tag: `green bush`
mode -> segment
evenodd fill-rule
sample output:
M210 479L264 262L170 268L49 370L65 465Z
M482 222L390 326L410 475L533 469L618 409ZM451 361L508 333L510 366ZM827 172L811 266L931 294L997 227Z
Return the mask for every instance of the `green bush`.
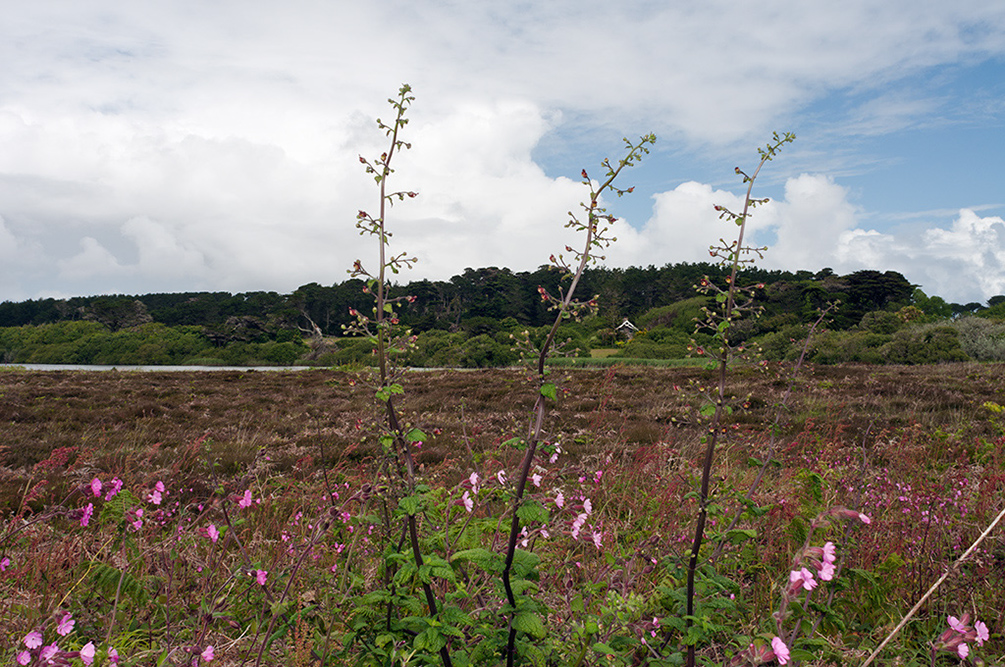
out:
M464 343L460 352L460 365L467 368L499 367L512 365L519 360L519 355L510 347L501 344L486 334L473 337Z
M831 364L847 362L872 363L884 363L885 359L881 347L891 341L891 336L867 331L828 331L814 336L809 349L808 359L814 363ZM805 341L798 340L788 354L790 358L795 358Z
M406 363L411 366L418 367L455 367L460 365L460 349L464 342L466 336L462 333L451 333L445 330L433 329L419 333L414 347L407 356Z
M651 309L639 318L635 324L641 328L646 329L662 326L690 334L694 332L696 320L702 317L702 308L711 304L712 300L704 296L696 296L670 305Z
M957 330L952 326L941 324L927 324L908 328L899 331L889 343L885 344L881 350L884 359L889 363L918 364L961 361L970 359L961 347Z
M43 325L7 328L0 331L0 356L10 362L39 363L138 365L181 364L193 357L205 355L211 349L211 344L200 332L200 328L191 326L171 327L157 323L150 323L113 332L99 323L78 321Z
M979 317L964 317L954 323L962 349L972 359L980 361L1005 361L1005 323L995 321Z
M864 315L858 325L859 329L875 333L887 335L892 335L904 326L904 322L894 313L887 311L872 311Z
M791 360L797 359L808 332L808 327L804 325L793 324L776 331L768 333L754 340L755 344L761 348L761 353L764 358L772 361Z

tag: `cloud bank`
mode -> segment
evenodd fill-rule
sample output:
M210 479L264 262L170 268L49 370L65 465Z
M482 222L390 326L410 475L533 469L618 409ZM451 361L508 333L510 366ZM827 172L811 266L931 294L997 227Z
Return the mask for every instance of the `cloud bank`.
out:
M376 191L356 157L380 155L386 144L372 119L392 115L384 101L406 80L419 95L405 133L415 148L401 155L392 186L421 194L391 209L394 246L420 257L411 277L448 278L470 265L534 269L573 239L562 225L586 192L578 180L581 155L618 154L609 138L651 129L662 135L658 149L625 179L642 179L632 202L610 201L614 213L625 210L608 263L618 266L706 260L707 246L733 231L716 218L712 204L737 206L737 195L721 184L683 179L696 155L729 156L736 146L757 144L775 124L795 122L801 110L820 131L806 153L794 152L771 165L779 196L753 219L752 239L771 245L763 264L774 268L893 269L949 300L980 300L1005 290L1003 219L966 209L892 230L856 203L859 194L839 184L844 152L825 149L856 137L900 131L945 113L948 103L910 89L911 78L940 67L963 67L1005 54L1005 6L985 2L927 3L852 1L830 8L789 0L751 5L713 1L686 10L653 2L455 3L289 3L281 9L262 3L184 1L132 6L103 0L81 3L44 1L28 5L0 25L0 213L0 299L187 290L291 290L304 283L343 281L354 259L373 256L373 243L353 228L356 210L376 208ZM545 171L542 162L561 163L566 177ZM813 107L837 94L844 104ZM809 173L816 158L825 170Z

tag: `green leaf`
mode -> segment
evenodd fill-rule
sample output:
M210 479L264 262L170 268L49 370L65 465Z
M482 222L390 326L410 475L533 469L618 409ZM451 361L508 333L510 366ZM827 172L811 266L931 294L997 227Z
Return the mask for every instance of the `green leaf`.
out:
M522 578L537 578L536 570L540 562L540 557L536 554L532 552L520 549L516 549L514 555L513 566L512 571L518 576Z
M597 643L593 644L591 648L595 652L605 655L616 655L616 651L608 645L603 643Z
M546 634L543 622L537 614L530 612L523 611L518 613L514 616L512 624L513 628L517 630L538 638L543 638Z
M514 437L503 442L501 447L512 447L520 451L526 450L526 442L523 438L519 437Z
M412 428L404 437L406 441L411 442L425 442L428 438L424 432L417 428Z
M706 404L701 408L700 413L703 416L709 417L714 415L717 407L713 404Z
M557 399L557 390L556 386L552 383L546 383L541 386L540 391L541 395L554 401L558 400Z
M456 552L451 558L451 562L458 562L469 561L487 572L500 573L504 570L505 561L502 555L483 548L475 548Z
M754 529L730 529L725 535L725 539L732 544L737 545L742 543L757 536L757 531Z
M400 508L408 514L414 516L420 512L425 503L425 498L420 495L414 495L401 498L398 503Z
M533 523L547 523L550 515L549 511L537 500L529 499L524 501L517 510L517 516L524 524Z

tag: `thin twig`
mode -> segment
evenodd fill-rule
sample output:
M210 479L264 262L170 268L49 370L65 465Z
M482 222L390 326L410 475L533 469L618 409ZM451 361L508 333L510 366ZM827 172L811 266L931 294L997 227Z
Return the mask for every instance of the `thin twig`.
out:
M1005 507L992 522L984 531L970 546L929 589L900 622L866 660L861 667L867 667L883 649L899 632L915 614L933 593L937 590L950 574L956 571L959 567L1005 516Z

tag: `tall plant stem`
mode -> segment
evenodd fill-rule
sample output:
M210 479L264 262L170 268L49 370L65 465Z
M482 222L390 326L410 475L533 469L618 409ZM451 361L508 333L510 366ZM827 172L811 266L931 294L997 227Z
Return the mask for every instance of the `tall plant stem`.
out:
M736 309L737 278L742 254L745 250L743 245L747 219L751 208L756 203L752 196L753 184L764 164L772 158L782 144L794 139L794 135L786 134L782 139L775 134L776 143L768 146L767 150L760 149L761 159L751 177L743 174L748 186L742 211L735 219L739 227L737 239L728 256L731 267L729 282L723 309L722 322L725 326L719 332L721 346L718 362L718 383L715 407L710 428L705 438L705 449L699 498L698 516L688 563L686 600L685 633L693 625L695 598L695 579L707 518L711 474L724 406L726 381L730 357L729 328ZM686 667L696 667L696 645L692 642L688 645ZM737 168L737 173L743 173Z
M636 146L627 141L628 155L614 168L609 168L606 180L595 190L591 187L590 204L587 208L586 239L569 287L558 305L558 312L538 355L537 366L538 391L528 429L525 454L522 460L513 502L510 530L502 579L508 603L513 610L510 614L506 655L507 667L513 667L516 655L515 644L517 630L513 625L516 612L517 601L511 584L511 574L521 527L518 511L522 503L536 450L540 442L547 408L547 398L544 391L546 373L545 364L561 322L567 318L575 292L584 271L593 258L593 248L601 242L600 222L609 219L598 206L598 201L602 193L613 188L613 183L624 167L631 165L649 150L645 147L656 140L654 135L646 135Z

